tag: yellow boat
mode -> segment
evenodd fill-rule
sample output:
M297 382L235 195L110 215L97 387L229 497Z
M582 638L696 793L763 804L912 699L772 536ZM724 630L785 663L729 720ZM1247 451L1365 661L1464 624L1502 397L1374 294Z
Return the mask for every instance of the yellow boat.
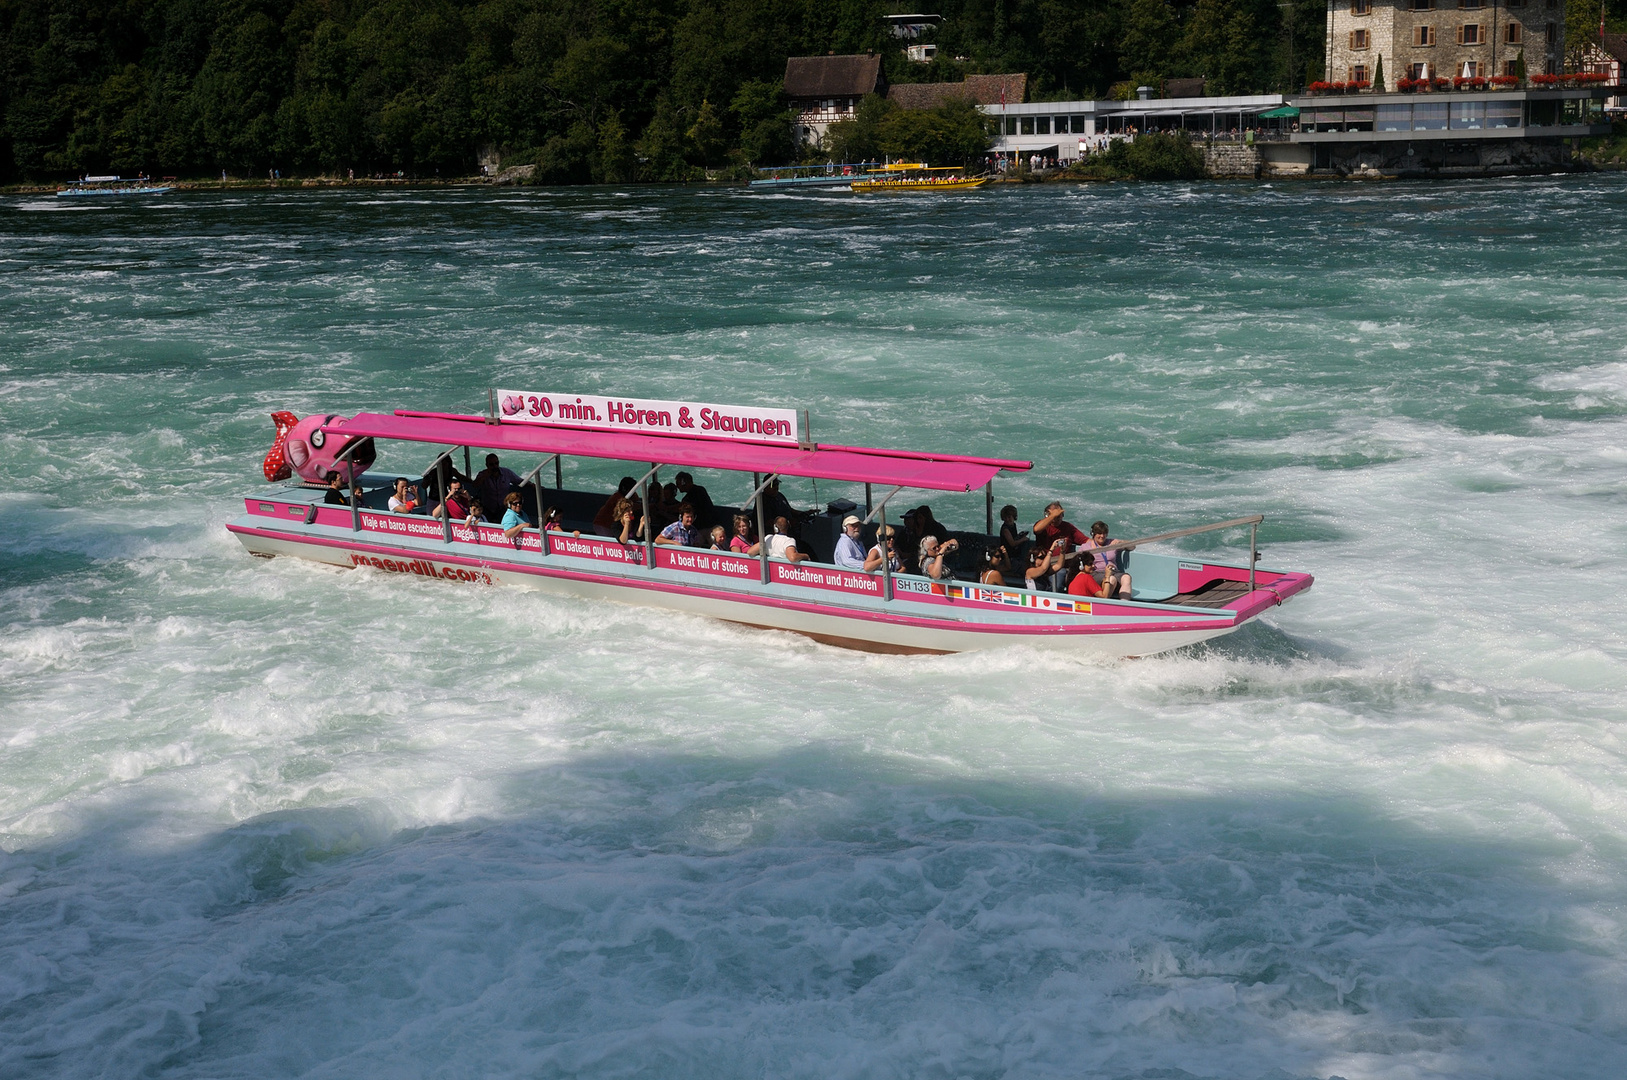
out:
M851 183L851 190L857 193L924 192L972 189L988 183L986 177L965 177L961 168L933 168L923 163L897 163L886 165L881 171Z

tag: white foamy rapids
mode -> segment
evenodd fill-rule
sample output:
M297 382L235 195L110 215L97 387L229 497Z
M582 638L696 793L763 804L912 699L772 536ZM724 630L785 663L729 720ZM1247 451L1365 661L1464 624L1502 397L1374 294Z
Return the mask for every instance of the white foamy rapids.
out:
M1317 574L1316 588L1228 640L1166 656L1096 666L1024 649L958 657L892 658L835 650L794 637L628 608L247 557L221 526L249 490L270 434L264 413L281 403L305 411L340 386L359 408L406 385L442 386L471 342L504 335L459 328L476 285L447 286L460 315L404 331L396 317L438 282L471 237L552 281L586 270L568 258L510 251L491 222L542 220L538 243L592 225L668 246L666 271L694 285L706 276L684 260L763 243L811 246L852 277L885 215L940 212L861 206L837 241L709 192L691 202L627 201L609 193L496 195L425 241L422 265L377 237L402 226L392 199L293 204L298 213L379 214L358 241L401 259L397 271L369 273L341 243L317 249L302 276L267 255L279 236L233 224L267 260L254 276L268 311L243 314L239 281L186 318L181 338L212 320L253 322L261 350L184 376L164 361L78 382L45 354L74 349L72 330L37 318L47 299L0 293L1 326L41 336L6 375L0 462L17 482L0 498L0 1076L1614 1077L1627 1068L1620 358L1566 343L1524 372L1470 343L1431 376L1388 341L1439 342L1451 327L1330 302L1326 333L1364 350L1361 365L1309 346L1316 312L1263 335L1230 315L1242 261L1142 288L1139 313L1099 316L1099 335L1053 307L1054 293L1004 284L979 294L956 267L899 255L868 297L834 288L839 315L801 329L810 297L724 314L726 298L679 296L676 341L644 313L596 314L638 371L677 391L700 370L773 392L750 350L781 358L845 441L939 446L956 424L922 387L954 389L980 429L1054 452L1037 476L1000 482L1025 513L1070 475L1064 491L1127 528L1267 512L1263 564ZM312 274L356 327L424 338L428 363L381 362L365 348L284 387L252 372L277 354L318 355L330 316L303 323ZM994 194L1044 221L1080 201L1179 248L1190 226L1144 191ZM1220 217L1243 208L1298 230L1307 214L1333 213L1306 187L1299 195L1190 185L1181 190ZM564 379L595 335L591 320L507 343L504 363ZM963 221L1002 260L1074 258L1003 249L1010 220ZM553 310L503 294L522 326L548 324ZM1194 538L1189 549L1236 554L1245 537ZM981 496L944 500L940 517L981 515ZM1455 214L1404 186L1407 214ZM98 342L121 340L130 314L102 316ZM637 254L612 254L605 279L632 278ZM579 386L611 379L613 366L592 358ZM1037 393L1057 395L1056 413L1021 409ZM1136 232L1112 250L1134 268ZM1011 358L1012 321L1033 320Z

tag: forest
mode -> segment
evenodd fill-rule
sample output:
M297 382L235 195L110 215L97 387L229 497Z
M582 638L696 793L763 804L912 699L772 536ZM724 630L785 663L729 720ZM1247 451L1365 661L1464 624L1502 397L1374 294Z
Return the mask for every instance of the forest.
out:
M1215 93L1295 90L1321 75L1325 0L946 0L905 4L880 0L0 0L0 182L108 172L187 176L345 175L462 176L489 162L536 164L535 180L551 183L670 181L824 155L793 144L781 83L787 56L874 51L882 54L889 82L955 81L970 73L1028 72L1031 100L1089 97L1174 76L1203 76ZM907 148L915 138L962 146L966 117L888 118L873 104L870 128L844 136L869 147ZM938 60L910 63L882 16L901 11L939 13ZM1572 35L1596 33L1598 7L1573 0Z

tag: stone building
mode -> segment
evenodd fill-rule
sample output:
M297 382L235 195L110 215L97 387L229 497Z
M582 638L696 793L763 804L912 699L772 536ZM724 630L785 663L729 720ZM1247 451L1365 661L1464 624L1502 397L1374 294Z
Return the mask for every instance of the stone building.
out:
M1514 74L1522 57L1527 75L1559 72L1564 50L1564 6L1561 0L1328 0L1326 53L1328 81L1347 82L1372 81L1382 56L1384 87L1374 86L1374 91L1393 90L1399 78L1488 77Z

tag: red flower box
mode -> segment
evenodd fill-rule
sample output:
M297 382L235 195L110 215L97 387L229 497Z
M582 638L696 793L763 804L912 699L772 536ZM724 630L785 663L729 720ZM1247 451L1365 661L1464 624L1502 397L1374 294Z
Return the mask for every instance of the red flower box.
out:
M1490 80L1491 84L1498 87L1517 87L1519 80L1516 76L1493 76Z
M1560 77L1556 75L1538 74L1529 77L1530 83L1535 86L1551 87L1559 85Z

